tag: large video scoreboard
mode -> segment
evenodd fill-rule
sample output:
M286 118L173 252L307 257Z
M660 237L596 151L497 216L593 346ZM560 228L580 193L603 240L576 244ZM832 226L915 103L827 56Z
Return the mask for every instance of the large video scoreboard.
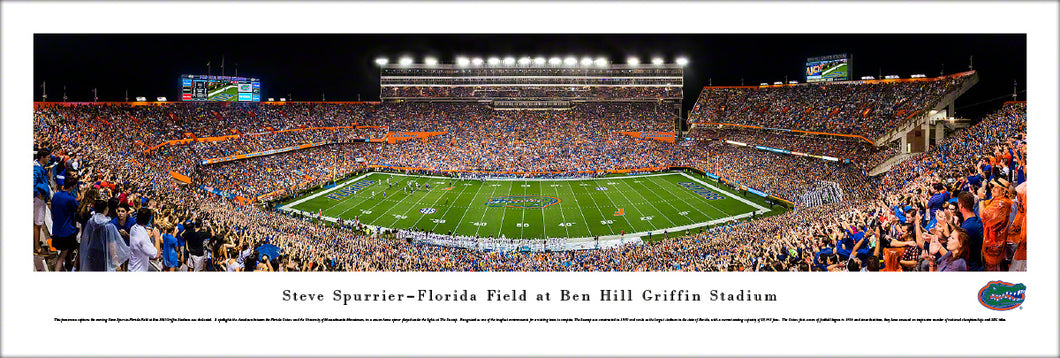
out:
M806 67L806 83L820 82L841 81L850 80L850 66L849 59L847 54L837 54L833 55L807 58Z
M216 101L239 102L260 102L261 93L260 80L255 78L205 75L181 75L182 101Z

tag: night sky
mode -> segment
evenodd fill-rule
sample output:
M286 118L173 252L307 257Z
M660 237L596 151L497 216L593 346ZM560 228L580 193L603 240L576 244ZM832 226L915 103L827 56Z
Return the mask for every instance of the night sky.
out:
M624 64L628 56L638 56L643 64L655 56L663 56L669 64L681 55L691 60L685 72L685 112L691 109L702 87L711 79L713 86L751 84L788 80L805 81L805 58L840 53L852 54L852 77L898 74L904 79L917 72L934 78L944 68L946 75L968 70L970 55L981 81L956 102L958 117L976 118L999 107L1010 96L1014 79L1020 92L1026 88L1026 36L1022 34L925 34L843 34L839 35L787 34L509 34L494 35L438 34L221 34L217 35L153 34L37 34L34 43L34 100L40 100L40 82L47 81L49 101L61 101L63 84L70 101L92 101L91 88L99 88L100 101L122 101L127 89L129 98L166 96L172 101L180 98L180 74L206 74L206 62L212 62L212 73L218 75L223 54L226 74L232 76L238 63L239 76L262 79L262 99L288 97L298 100L320 101L322 91L328 101L364 100L379 100L378 68L373 61L378 57L389 57L392 63L405 54L421 64L425 56L434 56L444 63L453 63L456 56L480 57L531 56L607 57L614 63ZM1018 98L1025 101L1025 91ZM998 101L983 102L1006 96Z

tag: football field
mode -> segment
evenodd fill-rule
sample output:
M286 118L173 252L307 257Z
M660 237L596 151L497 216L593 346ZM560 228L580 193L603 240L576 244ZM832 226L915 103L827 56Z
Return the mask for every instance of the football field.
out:
M233 85L229 85L208 94L208 100L213 101L235 101L238 94L238 90L237 86Z
M360 223L382 228L427 230L442 234L536 239L553 238L588 239L595 236L640 235L689 230L756 215L774 215L784 210L782 206L771 206L759 196L752 194L743 195L725 190L714 181L699 175L680 173L668 173L581 179L462 180L453 178L382 173L368 173L281 205L280 210L322 215L328 221L357 219ZM410 184L413 189L419 184L420 190L406 191Z

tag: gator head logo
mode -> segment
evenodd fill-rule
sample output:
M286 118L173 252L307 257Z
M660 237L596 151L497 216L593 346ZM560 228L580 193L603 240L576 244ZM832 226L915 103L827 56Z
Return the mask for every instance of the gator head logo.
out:
M1001 311L1010 310L1019 306L1024 302L1026 287L1023 283L1015 284L1009 283L1002 281L991 281L979 291L978 298L980 303L989 309Z
M544 208L559 203L560 199L554 197L529 195L519 195L515 196L492 197L485 205L489 207L500 207L523 208Z

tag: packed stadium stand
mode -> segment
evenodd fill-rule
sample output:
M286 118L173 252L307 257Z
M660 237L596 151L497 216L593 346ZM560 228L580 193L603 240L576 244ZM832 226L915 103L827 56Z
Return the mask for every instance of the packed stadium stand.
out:
M875 139L902 125L911 115L923 112L960 86L966 75L916 81L703 89L694 107L687 136L680 136L680 85L649 79L645 87L610 87L607 79L586 83L567 73L548 73L566 87L544 88L541 83L520 84L487 78L456 87L457 74L442 86L396 68L383 76L382 102L250 104L182 103L159 104L37 103L34 116L35 210L48 206L51 214L50 241L34 240L54 270L131 270L126 262L98 263L101 247L86 238L101 227L128 225L125 213L151 208L159 238L157 270L268 271L921 271L1026 269L1026 103L1010 102L972 127L956 131L875 177L867 173L904 149L891 144L875 146ZM469 245L439 245L438 233L401 230L402 241L347 221L325 226L309 218L278 212L269 203L297 196L355 173L373 170L453 175L488 173L519 176L596 175L632 170L664 170L681 167L713 175L735 188L754 189L793 206L789 212L760 219L743 219L654 242L589 250L509 254L472 249ZM608 74L622 84L644 74L615 68ZM55 195L74 196L77 206L59 209ZM661 70L656 75L665 78L675 73Z

